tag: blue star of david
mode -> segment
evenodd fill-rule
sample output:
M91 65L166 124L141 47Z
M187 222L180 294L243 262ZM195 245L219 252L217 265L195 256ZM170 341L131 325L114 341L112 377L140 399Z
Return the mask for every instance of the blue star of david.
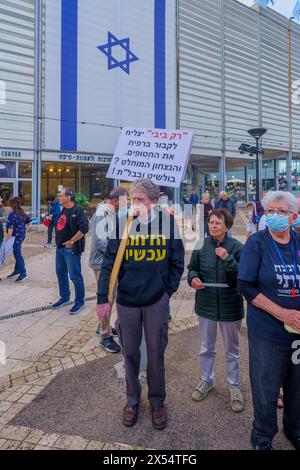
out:
M140 59L130 51L130 38L127 38L119 40L111 33L108 30L108 43L98 46L97 48L108 57L108 70L116 68L120 68L129 75L130 73L130 63L131 63ZM116 46L122 47L126 53L126 59L122 61L119 61L113 57L113 53L112 49Z

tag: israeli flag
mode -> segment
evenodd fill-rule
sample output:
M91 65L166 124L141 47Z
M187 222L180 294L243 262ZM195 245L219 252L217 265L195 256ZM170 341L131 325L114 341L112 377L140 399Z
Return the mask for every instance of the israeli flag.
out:
M266 9L268 7L270 0L256 0L255 3L260 7Z
M292 17L294 17L298 23L299 21L300 23L300 1L298 0L297 1L293 11Z
M137 0L52 0L46 2L45 103L45 149L73 152L94 152L113 153L120 133L120 127L176 128L176 16L174 0L148 0L144 2Z

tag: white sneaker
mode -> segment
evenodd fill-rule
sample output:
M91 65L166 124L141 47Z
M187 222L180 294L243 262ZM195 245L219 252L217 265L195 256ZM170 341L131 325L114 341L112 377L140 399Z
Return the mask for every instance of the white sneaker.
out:
M231 386L230 387L230 403L231 409L235 412L240 412L244 410L245 406L245 404L243 396L239 387Z
M192 399L195 401L200 401L204 399L210 391L214 389L215 388L215 384L214 383L210 383L203 380L202 379L198 386L194 391L192 394Z

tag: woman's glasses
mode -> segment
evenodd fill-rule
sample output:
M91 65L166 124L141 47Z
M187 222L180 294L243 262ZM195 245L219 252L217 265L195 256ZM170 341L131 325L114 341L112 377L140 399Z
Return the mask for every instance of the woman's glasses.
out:
M266 215L274 215L275 213L279 215L280 216L287 216L291 214L293 214L293 212L287 210L279 209L268 209L265 211Z

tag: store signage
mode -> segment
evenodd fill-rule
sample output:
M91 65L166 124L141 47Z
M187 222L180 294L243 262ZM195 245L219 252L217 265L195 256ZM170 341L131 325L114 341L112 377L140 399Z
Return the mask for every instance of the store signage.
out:
M70 163L75 162L79 163L102 164L109 164L113 158L111 156L107 156L91 155L84 154L56 153L45 153L44 151L42 158L43 161L50 161Z
M191 150L194 136L193 131L183 130L147 129L137 128L123 128L119 140L114 156L107 174L107 178L120 179L126 181L133 181L139 178L146 178L151 180L158 185L178 188L180 185L186 172L186 167Z
M3 159L8 160L6 159L15 160L33 160L33 152L29 151L20 150L12 149L0 149L0 160Z

